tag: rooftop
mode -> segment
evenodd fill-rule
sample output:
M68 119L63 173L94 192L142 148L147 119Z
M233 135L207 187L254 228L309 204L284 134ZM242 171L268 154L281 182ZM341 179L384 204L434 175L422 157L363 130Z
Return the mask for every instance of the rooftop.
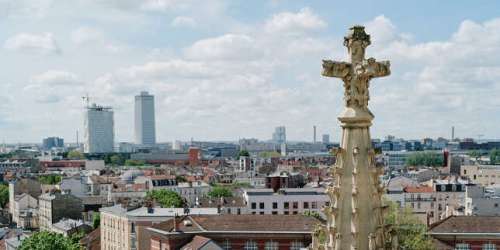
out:
M500 234L500 217L496 216L451 216L430 226L429 230L429 234L468 234L466 233L475 234L479 233L484 234Z
M311 233L319 221L315 218L302 215L239 215L225 214L223 215L212 215L186 216L183 218L177 218L176 224L177 231L186 232L236 232L259 233ZM151 228L167 233L173 231L173 218L155 225Z

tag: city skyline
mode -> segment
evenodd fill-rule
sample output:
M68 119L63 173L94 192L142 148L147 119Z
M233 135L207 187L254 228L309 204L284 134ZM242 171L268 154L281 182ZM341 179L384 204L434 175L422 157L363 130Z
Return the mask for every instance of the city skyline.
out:
M342 85L340 81L321 79L319 74L322 58L346 58L345 50L339 45L345 29L355 23L364 24L372 35L373 43L367 52L370 56L390 60L394 63L393 75L382 81L375 80L371 89L374 97L369 103L377 117L372 132L374 138L381 138L388 134L406 138L450 137L452 125L456 128L456 137L487 138L500 138L500 132L496 127L500 104L496 95L500 89L498 70L500 19L495 11L500 4L484 1L473 3L459 3L445 7L446 3L422 2L418 6L434 6L426 9L406 3L364 3L374 7L361 10L342 2L335 3L336 8L323 8L328 2L244 1L209 1L199 6L188 0L179 6L168 5L169 1L146 1L142 4L126 2L77 1L73 4L57 1L44 0L36 3L32 1L0 2L1 13L0 56L0 99L0 140L10 143L25 142L39 142L47 136L60 136L68 142L74 141L77 129L83 135L83 108L81 97L88 93L97 103L112 106L115 112L115 141L134 141L134 95L143 90L155 95L157 103L156 137L159 142L178 140L235 140L239 138L269 139L274 127L284 125L287 129L287 139L291 141L310 141L313 124L318 127L317 135L330 134L330 141L339 141L337 116L342 106ZM440 12L430 19L423 14ZM356 19L347 14L357 11Z

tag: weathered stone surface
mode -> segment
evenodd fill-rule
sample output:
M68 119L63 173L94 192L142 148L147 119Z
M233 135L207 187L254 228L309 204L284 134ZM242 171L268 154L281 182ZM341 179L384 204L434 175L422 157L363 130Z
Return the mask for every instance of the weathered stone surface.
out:
M340 62L328 60L323 61L323 76L339 78L343 80L345 92L344 97L345 107L338 118L341 122L342 130L342 140L340 145L341 149L336 151L337 162L331 173L335 176L335 185L327 189L332 200L330 207L325 210L328 214L328 221L326 229L327 235L327 245L323 248L330 249L357 249L361 250L384 249L390 236L384 224L383 215L384 210L381 198L383 192L378 179L374 174L378 174L375 164L369 129L374 116L368 108L369 94L369 82L372 78L390 75L390 61L377 62L374 58L365 59L365 49L370 43L370 36L366 34L363 26L353 26L343 41L348 50L351 60L350 62Z

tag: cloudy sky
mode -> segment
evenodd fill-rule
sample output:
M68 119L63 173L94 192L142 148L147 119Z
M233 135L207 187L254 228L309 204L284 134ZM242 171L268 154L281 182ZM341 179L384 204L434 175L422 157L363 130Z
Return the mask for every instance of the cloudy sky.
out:
M74 141L76 131L83 128L82 96L89 95L94 102L114 107L115 113L115 130L117 141L131 141L133 137L133 96L144 89L156 95L157 136L159 141L184 140L234 140L245 137L269 139L275 126L286 125L289 140L312 140L312 126L317 125L319 134L328 133L336 140L341 136L336 118L343 106L341 80L321 77L321 59L346 59L346 51L341 39L350 25L363 23L372 37L372 45L368 48L367 55L392 61L392 76L372 81L370 106L376 117L372 130L373 137L382 137L388 134L409 138L449 136L452 124L458 137L469 137L500 138L500 3L496 1L383 1L329 1L165 0L0 0L0 139L9 142L39 142L45 136L62 136L68 141Z

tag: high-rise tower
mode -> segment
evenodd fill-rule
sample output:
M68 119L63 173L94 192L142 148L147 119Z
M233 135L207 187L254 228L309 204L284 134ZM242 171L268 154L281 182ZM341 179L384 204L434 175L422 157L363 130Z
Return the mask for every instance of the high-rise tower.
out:
M370 36L366 34L363 26L353 26L344 39L344 44L348 50L351 62L343 62L324 60L322 76L341 78L345 89L344 98L344 109L338 118L341 123L342 131L342 138L340 146L336 152L337 163L332 169L335 181L327 190L332 202L325 210L328 217L327 228L328 241L325 249L340 250L365 250L386 249L387 240L390 239L383 217L385 208L381 199L383 188L380 184L379 177L383 172L383 166L375 166L375 154L372 148L369 129L374 117L368 108L369 93L368 89L370 79L390 75L390 63L386 61L378 62L373 58L365 59L365 49L370 43Z
M143 90L139 95L135 96L135 140L136 144L147 145L153 145L156 143L155 122L154 96Z
M86 107L84 126L84 135L85 139L84 146L84 153L108 153L114 151L114 123L113 112L111 107L107 107L96 105L95 103Z

